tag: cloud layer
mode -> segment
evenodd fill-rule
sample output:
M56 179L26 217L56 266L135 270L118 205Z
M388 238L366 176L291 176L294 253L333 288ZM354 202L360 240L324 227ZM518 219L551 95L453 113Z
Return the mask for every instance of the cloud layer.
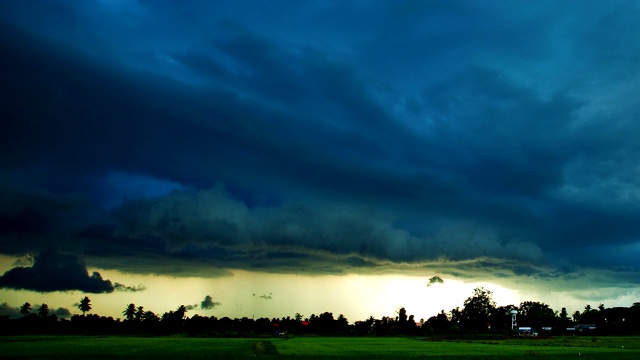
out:
M639 193L638 55L640 34L633 28L639 9L633 2L596 3L585 7L581 2L503 3L381 2L364 6L356 2L216 4L196 1L189 5L139 1L82 3L63 1L30 6L17 2L1 4L2 85L0 97L6 120L0 139L0 253L8 254L40 253L33 268L13 268L0 278L2 286L43 291L75 288L87 291L140 290L87 274L85 265L71 258L48 259L48 251L72 252L104 268L143 273L174 272L224 275L227 267L280 272L325 273L407 271L437 266L439 274L479 276L469 268L485 269L486 277L567 278L598 271L625 285L637 284ZM47 273L49 262L63 265L63 277Z

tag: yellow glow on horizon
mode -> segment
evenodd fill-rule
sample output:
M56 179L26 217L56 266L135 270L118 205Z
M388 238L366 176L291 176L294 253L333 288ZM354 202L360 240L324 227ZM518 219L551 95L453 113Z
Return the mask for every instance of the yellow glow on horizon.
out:
M103 305L109 308L108 312L115 317L121 317L121 312L129 302L141 305L159 315L166 311L174 310L180 305L198 305L207 294L222 305L209 310L193 309L188 315L199 314L203 316L232 317L287 317L300 313L305 317L327 311L337 316L343 313L350 321L363 320L369 317L395 316L399 307L405 307L409 315L413 314L417 322L435 315L441 310L447 312L458 306L463 307L464 300L470 296L476 286L483 286L494 293L494 298L499 306L519 302L515 292L494 284L480 283L466 283L458 280L444 278L444 284L427 286L428 278L397 275L331 275L315 276L288 274L273 274L252 272L243 270L232 270L232 276L208 279L200 278L181 278L126 274L110 270L98 270L105 278L131 285L144 284L148 289L142 292L116 292L109 294L96 294L96 305L99 298L106 298Z
M24 290L0 289L0 299L16 308L28 300L35 309L42 303L47 303L51 309L66 308L73 314L81 313L75 306L84 295L90 296L94 314L123 318L122 312L128 304L133 303L155 313L159 316L182 305L198 305L195 309L188 311L187 316L195 315L225 317L292 317L299 312L306 319L312 314L318 315L325 311L332 312L335 317L343 313L351 323L372 317L379 318L386 316L395 317L399 308L404 307L409 315L414 315L415 320L427 319L443 310L447 312L456 307L463 307L464 300L471 296L475 287L482 286L491 291L498 306L512 304L517 305L523 300L545 301L544 297L540 299L532 298L533 294L509 289L494 283L465 282L460 279L443 277L444 283L427 286L430 276L398 275L316 275L276 274L238 270L230 270L231 276L208 278L131 274L113 270L90 268L88 272L99 271L103 278L130 286L144 285L146 290L138 292L125 292L117 291L106 294L86 294L80 291L42 293ZM17 258L0 255L0 271L4 272L14 267ZM208 295L221 304L212 309L199 309L200 302ZM558 298L558 302L572 311L572 303L567 303L567 297ZM557 304L550 304L556 311Z

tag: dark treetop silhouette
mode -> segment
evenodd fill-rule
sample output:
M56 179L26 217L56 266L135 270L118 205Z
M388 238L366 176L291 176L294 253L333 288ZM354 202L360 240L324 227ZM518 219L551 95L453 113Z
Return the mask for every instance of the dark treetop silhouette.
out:
M91 309L89 297L84 297L77 306L84 314L72 316L70 320L57 318L55 314L49 315L48 304L42 304L35 315L29 312L30 306L28 302L20 307L23 318L11 319L6 316L0 318L1 334L136 334L165 335L179 333L201 336L242 336L306 334L363 336L368 335L480 335L513 335L510 310L518 310L518 325L533 328L541 334L551 335L574 334L598 334L603 335L640 334L640 301L629 307L606 308L602 303L595 310L588 304L582 313L576 312L573 320L569 318L565 308L558 314L546 304L532 301L525 301L518 305L496 306L491 291L478 287L464 303L464 308L455 307L447 314L444 310L424 321L416 322L403 306L397 311L396 316L377 319L372 316L365 320L356 321L352 324L340 313L336 319L332 312L324 312L319 315L312 314L307 318L297 312L293 317L252 319L246 317L233 319L226 317L204 317L196 314L191 317L186 317L189 306L182 305L159 316L154 313L132 303L127 305L122 313L124 320L85 314Z

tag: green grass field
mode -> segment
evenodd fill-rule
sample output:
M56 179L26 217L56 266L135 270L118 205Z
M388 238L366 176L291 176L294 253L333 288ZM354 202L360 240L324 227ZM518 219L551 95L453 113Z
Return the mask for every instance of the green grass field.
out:
M640 337L560 337L548 339L471 340L451 340L415 339L399 337L304 337L255 339L233 338L144 337L51 336L0 336L0 358L46 359L112 358L116 357L133 358L222 358L227 359L257 357L292 359L312 358L371 359L381 358L386 359L410 358L447 359L542 358L549 359L585 358L590 359L640 359Z

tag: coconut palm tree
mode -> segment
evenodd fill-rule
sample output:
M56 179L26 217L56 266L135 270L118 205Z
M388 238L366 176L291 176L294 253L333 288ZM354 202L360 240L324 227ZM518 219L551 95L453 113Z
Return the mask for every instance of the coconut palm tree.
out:
M32 308L30 303L28 302L26 302L21 306L20 311L21 314L26 316L29 315Z
M143 306L138 306L137 310L135 314L135 320L140 321L143 319L145 312Z
M134 318L136 314L136 308L135 304L132 303L127 306L127 307L123 312L122 314L126 317L127 320L132 321Z
M85 313L91 310L92 308L90 303L90 299L86 296L82 299L81 299L79 304L78 305L78 309L83 312L83 316L85 316Z
M49 310L48 305L44 303L39 307L38 311L38 315L41 317L45 317L48 316Z

